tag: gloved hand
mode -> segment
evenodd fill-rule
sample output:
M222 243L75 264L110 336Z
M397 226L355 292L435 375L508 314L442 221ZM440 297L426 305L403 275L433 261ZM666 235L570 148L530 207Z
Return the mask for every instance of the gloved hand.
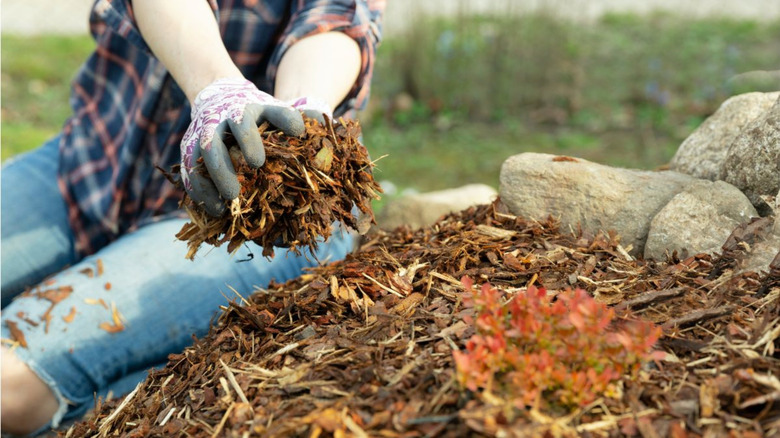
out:
M258 168L265 163L265 151L257 127L265 121L291 136L302 136L305 129L301 112L293 106L257 89L253 83L243 78L224 78L215 81L199 92L192 106L191 116L192 120L181 142L181 176L186 191L195 202L202 204L211 216L220 216L227 209L224 200L234 200L240 193L240 185L223 138L228 129L236 139L245 159L251 167ZM210 179L200 174L196 169L199 157L203 157Z
M300 111L306 116L310 118L313 118L324 124L324 118L326 115L329 119L333 119L331 108L325 101L311 97L301 97L287 102L292 106Z

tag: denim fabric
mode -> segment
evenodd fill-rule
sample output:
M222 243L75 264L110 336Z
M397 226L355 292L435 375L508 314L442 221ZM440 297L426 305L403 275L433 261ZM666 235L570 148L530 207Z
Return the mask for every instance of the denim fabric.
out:
M186 260L187 244L174 238L186 220L170 219L141 227L51 277L39 286L43 291L68 286L73 289L68 297L54 305L48 300L22 294L2 309L2 338L11 338L7 321L14 321L24 334L28 348L17 347L14 353L51 387L61 404L52 425L81 414L93 405L93 394L112 390L116 396L128 392L145 376L148 369L165 363L168 354L180 351L192 343L192 336L204 336L220 307L237 298L237 293L246 296L256 287L265 287L272 279L281 282L299 276L305 267L341 259L353 248L352 234L340 231L320 246L315 258L309 253L299 256L278 248L276 257L270 260L261 257L262 248L250 243L231 257L224 248L203 247L194 261ZM35 262L66 263L73 258L62 214L54 209L42 209L40 204L59 205L62 201L49 193L57 175L49 170L45 176L33 178L24 171L8 172L6 168L38 168L39 153L45 154L45 149L28 154L3 168L3 231L3 298L6 294L6 265L12 270L15 284L34 286L50 268L40 269ZM29 226L6 230L6 213L25 219ZM115 333L109 333L117 315L124 329ZM51 306L49 324L41 319ZM6 239L19 242L7 249ZM26 185L24 192L9 189ZM103 268L102 275L96 275L99 263ZM57 244L47 245L47 238Z
M57 184L58 154L59 137L55 137L37 149L9 160L2 168L0 175L1 192L0 201L1 208L0 249L2 304L3 308L27 286L34 285L47 276L78 260L74 247L73 234L68 223L66 206Z

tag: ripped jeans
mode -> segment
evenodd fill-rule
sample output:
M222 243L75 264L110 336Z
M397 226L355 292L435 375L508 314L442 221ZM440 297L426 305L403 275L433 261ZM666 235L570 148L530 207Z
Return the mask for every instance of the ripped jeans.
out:
M170 219L145 225L113 242L87 258L79 258L74 250L74 239L67 221L66 208L56 181L58 138L40 148L11 160L2 167L2 224L0 246L2 269L2 339L16 339L14 353L50 387L59 401L59 409L49 426L57 427L61 421L81 415L93 405L95 394L105 396L109 391L116 396L126 394L145 378L149 369L164 365L169 354L179 352L192 343L192 336L203 337L219 312L219 307L237 298L237 293L246 296L256 287L266 287L271 280L282 282L297 277L307 267L344 258L352 250L354 237L345 231L335 232L328 241L320 245L314 258L309 252L299 256L280 249L271 261L261 257L262 247L249 243L231 257L224 248L202 247L194 261L186 260L187 243L176 240L175 235L186 221L182 219ZM21 293L25 288L32 288L32 293ZM26 346L19 345L22 337Z

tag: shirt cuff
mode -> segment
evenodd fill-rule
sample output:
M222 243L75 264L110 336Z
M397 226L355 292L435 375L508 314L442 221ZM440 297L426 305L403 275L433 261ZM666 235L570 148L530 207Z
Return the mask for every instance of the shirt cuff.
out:
M342 32L357 42L361 53L361 68L358 78L347 96L335 109L334 115L338 117L351 110L363 108L368 99L376 49L381 40L381 19L385 6L385 0L325 1L312 0L293 2L290 21L283 33L270 59L267 76L274 83L278 66L287 50L298 41L306 37L327 32Z

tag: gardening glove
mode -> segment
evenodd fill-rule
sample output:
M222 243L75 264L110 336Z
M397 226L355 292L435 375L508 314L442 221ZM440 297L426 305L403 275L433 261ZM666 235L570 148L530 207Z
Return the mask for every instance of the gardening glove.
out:
M289 104L259 90L252 82L242 78L223 78L215 81L203 89L195 98L191 112L191 122L181 142L181 176L186 191L195 202L201 204L211 216L221 216L226 208L225 200L232 200L238 197L240 188L235 169L232 164L224 138L228 130L235 137L246 161L252 168L258 168L265 163L265 152L258 126L266 121L289 136L302 136L305 129L301 112ZM203 157L210 179L198 172L199 157Z
M287 102L289 104L309 118L313 118L324 124L324 117L331 119L333 118L331 108L325 101L311 97L301 97Z

